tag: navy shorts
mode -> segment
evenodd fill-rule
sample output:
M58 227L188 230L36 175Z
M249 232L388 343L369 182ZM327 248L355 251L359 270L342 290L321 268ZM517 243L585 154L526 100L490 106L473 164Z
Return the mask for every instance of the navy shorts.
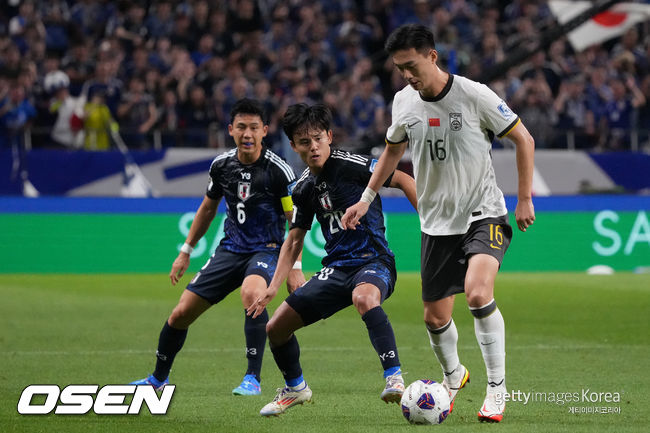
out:
M260 275L265 279L268 287L276 268L280 251L266 251L250 253L236 253L228 251L219 246L212 256L187 286L187 289L195 293L213 304L218 303L230 293L240 287L244 279L249 275Z
M393 257L387 257L383 260L379 260L356 267L326 267L322 269L303 285L286 298L286 302L300 315L304 324L309 325L319 320L329 317L352 304L352 293L356 286L363 283L369 283L378 287L381 293L381 303L393 293L396 280L395 263Z
M433 236L422 233L421 256L422 300L428 302L432 302L455 294L464 292L464 284L469 258L475 254L487 254L496 258L501 266L503 259L512 237L512 229L508 222L508 215L495 218L487 218L474 221L466 233L461 235Z

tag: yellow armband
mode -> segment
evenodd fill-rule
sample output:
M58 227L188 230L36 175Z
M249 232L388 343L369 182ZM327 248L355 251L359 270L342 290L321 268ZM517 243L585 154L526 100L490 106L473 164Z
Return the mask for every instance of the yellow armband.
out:
M283 210L283 211L288 212L294 211L293 210L293 202L291 196L286 196L281 198L281 202Z

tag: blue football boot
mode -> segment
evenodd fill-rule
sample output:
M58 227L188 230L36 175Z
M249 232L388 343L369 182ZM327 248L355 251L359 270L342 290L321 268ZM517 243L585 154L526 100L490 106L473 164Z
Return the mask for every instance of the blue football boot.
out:
M235 395L260 395L261 391L260 382L256 379L255 375L248 374L244 376L244 377L240 385L234 389L233 389L232 393Z
M153 386L156 391L162 390L165 386L165 385L169 384L169 380L167 377L164 381L160 381L151 374L147 377L130 383L132 385L149 385Z

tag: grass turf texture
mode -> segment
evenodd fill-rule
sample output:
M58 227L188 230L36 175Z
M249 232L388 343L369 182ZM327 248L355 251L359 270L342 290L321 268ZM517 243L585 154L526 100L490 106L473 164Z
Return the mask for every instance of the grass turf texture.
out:
M412 426L405 422L397 405L386 406L378 397L383 387L380 364L368 340L364 324L352 308L297 332L305 378L314 392L314 404L295 407L276 419L259 417L259 409L274 397L282 379L267 348L262 376L262 397L232 397L231 390L241 381L246 365L243 344L243 312L237 291L207 312L191 327L185 346L177 357L171 378L177 387L167 416L151 416L145 407L139 416L56 416L21 416L15 410L22 390L29 384L108 384L127 383L151 373L159 331L182 289L170 287L166 275L3 275L0 285L0 424L2 432L187 432L410 432L433 428L449 431L549 432L646 431L649 422L650 376L646 373L650 356L650 275L587 276L583 274L533 274L501 273L497 281L497 301L507 323L507 389L546 394L597 392L621 393L620 403L586 402L559 404L547 401L509 402L501 425L478 424L476 414L483 400L486 380L481 355L474 336L473 321L462 295L457 297L454 317L458 327L460 359L471 371L471 383L459 393L453 414L439 427ZM407 384L420 378L443 380L422 325L418 274L400 274L396 292L384 305L394 327ZM620 414L570 413L570 407L620 407ZM281 293L271 304L272 311L285 296Z

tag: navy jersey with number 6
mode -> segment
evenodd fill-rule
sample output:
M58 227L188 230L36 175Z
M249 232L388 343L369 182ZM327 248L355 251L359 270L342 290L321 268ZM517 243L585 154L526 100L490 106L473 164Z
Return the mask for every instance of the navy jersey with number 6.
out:
M284 209L291 210L291 192L295 182L295 175L291 167L277 155L264 147L256 163L246 165L240 162L235 149L225 152L214 159L209 172L211 180L206 192L207 196L215 201L225 197L227 219L224 224L224 238L219 245L229 251L237 253L247 253L266 250L279 250L285 237L286 221Z
M357 203L371 176L377 161L366 157L339 150L333 149L320 174L316 176L306 169L296 184L292 197L294 204L294 220L291 227L297 227L307 230L311 229L314 214L319 222L326 242L325 247L327 254L322 263L324 267L345 266L359 266L369 262L382 255L393 256L385 237L385 229L380 196L372 202L367 213L361 220L356 230L343 230L341 220L347 208ZM383 186L388 186L392 179L391 175Z

